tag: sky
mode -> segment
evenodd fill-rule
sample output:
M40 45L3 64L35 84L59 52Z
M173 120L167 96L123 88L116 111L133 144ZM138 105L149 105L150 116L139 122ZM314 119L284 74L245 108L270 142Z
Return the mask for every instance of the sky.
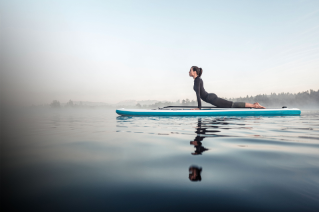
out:
M185 99L195 100L196 96L193 87L193 79L188 76L189 68L194 65L203 68L202 78L206 92L215 93L220 97L232 98L249 95L265 94L287 92L294 93L311 89L319 90L319 0L280 0L248 1L244 0L194 1L153 0L139 1L105 1L57 0L53 1L39 0L0 0L1 97L3 103L28 105L35 104L48 104L54 100L65 102L69 100L114 103L126 100L144 100L173 101Z

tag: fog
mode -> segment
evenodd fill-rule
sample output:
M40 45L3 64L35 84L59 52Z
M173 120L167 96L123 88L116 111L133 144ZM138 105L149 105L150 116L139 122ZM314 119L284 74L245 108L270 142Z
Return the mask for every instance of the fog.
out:
M102 102L106 104L114 104L128 100L143 101L150 100L174 102L185 99L194 100L193 79L188 76L189 68L194 65L202 67L204 71L202 78L207 91L226 98L234 98L284 92L297 93L312 89L317 91L319 87L319 5L318 1L172 1L37 1L1 1L1 104L14 105L33 105L50 104L54 99L66 104L70 100L75 101Z

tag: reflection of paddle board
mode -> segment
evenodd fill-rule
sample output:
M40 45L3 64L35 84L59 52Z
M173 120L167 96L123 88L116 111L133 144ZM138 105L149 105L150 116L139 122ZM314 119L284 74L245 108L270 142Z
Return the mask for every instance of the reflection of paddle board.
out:
M243 108L211 108L207 109L205 108L201 110L191 110L188 108L182 108L178 109L176 108L172 109L168 108L152 109L126 109L122 108L116 110L116 113L120 115L135 116L285 116L300 115L301 113L300 109L294 108L270 109L265 109Z

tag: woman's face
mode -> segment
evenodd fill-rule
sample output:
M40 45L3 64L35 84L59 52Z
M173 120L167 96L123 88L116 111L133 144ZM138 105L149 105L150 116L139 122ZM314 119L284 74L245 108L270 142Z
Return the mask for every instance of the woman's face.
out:
M192 67L189 72L189 76L192 77L194 76L196 72L192 70L194 69Z

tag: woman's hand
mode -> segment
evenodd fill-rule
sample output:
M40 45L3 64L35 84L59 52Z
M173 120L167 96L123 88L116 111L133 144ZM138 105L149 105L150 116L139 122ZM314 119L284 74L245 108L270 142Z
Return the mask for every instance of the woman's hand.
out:
M201 110L198 108L192 108L194 109L190 109L193 110Z

